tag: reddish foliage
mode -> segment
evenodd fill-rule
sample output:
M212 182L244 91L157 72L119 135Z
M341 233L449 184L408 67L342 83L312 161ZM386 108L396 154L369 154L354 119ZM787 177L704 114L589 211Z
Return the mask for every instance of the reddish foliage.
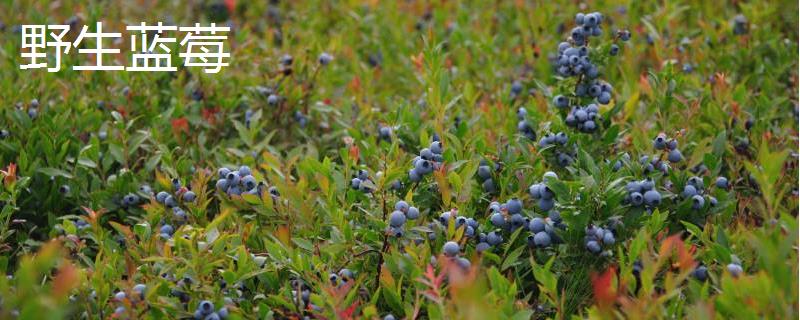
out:
M171 121L173 133L175 136L179 136L181 132L188 133L189 131L188 121L186 118L182 117L180 118L174 119Z
M612 266L600 275L591 274L594 296L597 303L600 308L605 308L611 306L617 298L616 290L612 286L612 282L616 272L615 267Z

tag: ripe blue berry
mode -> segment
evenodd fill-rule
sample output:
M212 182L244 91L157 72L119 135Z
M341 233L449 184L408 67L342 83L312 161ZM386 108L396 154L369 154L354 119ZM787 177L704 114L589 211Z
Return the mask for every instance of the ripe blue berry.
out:
M653 207L658 206L661 202L661 195L658 191L652 190L648 190L650 191L645 192L644 197L645 203L649 206Z
M511 214L517 214L521 212L522 210L522 203L519 199L515 198L511 198L506 204L507 209L510 215Z
M733 277L737 278L744 272L742 266L736 263L731 263L727 265L727 269L731 274Z
M586 243L586 248L591 252L596 254L597 253L601 252L602 249L600 245L597 241L591 240Z
M721 177L718 177L715 183L715 185L719 188L724 189L728 189L728 179L724 177L720 176Z
M704 206L705 202L704 198L702 196L698 195L694 195L692 198L692 208L695 209L700 209Z
M542 231L537 233L536 233L534 237L534 242L536 246L541 247L546 247L550 245L551 243L551 238L547 232Z
M460 251L460 249L459 244L453 241L449 241L444 244L443 249L443 253L447 256L452 257L457 255Z
M333 59L333 56L326 52L322 52L324 53L321 53L318 60L321 65L325 66L329 64Z
M544 231L545 229L545 223L543 219L538 217L532 218L529 224L529 230L534 233L538 233Z
M678 149L671 149L668 155L668 160L673 163L675 163L680 162L683 158L682 154L681 153Z
M196 194L192 191L188 191L184 193L182 197L184 202L193 202L196 198Z
M401 227L405 222L406 218L402 211L393 211L390 217L390 226L395 227Z

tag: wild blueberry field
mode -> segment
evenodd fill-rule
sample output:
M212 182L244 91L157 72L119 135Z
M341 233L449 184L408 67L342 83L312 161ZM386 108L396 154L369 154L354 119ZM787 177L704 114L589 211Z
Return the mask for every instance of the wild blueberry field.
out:
M0 5L0 263L0 319L796 319L798 311L798 3L793 1L326 1L72 1L1 0ZM215 74L184 66L174 50L174 72L80 71L71 67L92 62L96 57L76 52L64 55L60 72L23 68L23 25L69 25L65 39L75 40L81 27L103 22L107 32L123 32L125 37L105 45L124 49L105 57L107 64L126 65L132 58L125 27L144 22L188 26L213 23L231 28L224 43L231 63Z

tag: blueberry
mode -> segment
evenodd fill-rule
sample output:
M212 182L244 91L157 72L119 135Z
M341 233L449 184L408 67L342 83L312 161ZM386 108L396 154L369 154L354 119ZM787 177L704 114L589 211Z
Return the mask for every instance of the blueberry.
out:
M706 280L708 276L708 271L706 266L700 265L702 266L698 266L694 271L693 269L692 275L693 277L700 281L706 281Z
M408 176L409 174L409 180L412 182L417 182L421 181L422 175L418 173L416 169L411 169L413 170L409 170Z
M731 263L727 265L727 269L731 274L733 277L737 278L743 273L743 269L740 264L735 263Z
M459 244L453 241L449 241L444 244L443 249L443 253L447 256L452 257L457 255L460 251L460 249Z
M611 97L610 93L606 92L603 92L598 95L597 100L599 103L604 104L604 105L609 103L611 99Z
M115 294L114 299L117 301L124 301L122 300L126 299L126 293L124 291L120 291L116 293Z
M420 152L420 158L424 160L432 160L433 158L433 152L428 148L423 148Z
M392 314L388 314L382 319L385 320L394 320L396 319Z
M583 25L584 23L585 15L582 13L577 13L575 17L575 23L578 25Z
M390 217L390 226L395 227L401 227L405 222L406 218L402 211L393 211Z
M174 232L174 230L172 226L168 224L164 224L160 229L160 233L172 235Z
M333 56L326 52L322 52L324 53L321 53L318 60L321 65L325 66L329 64L333 59Z
M610 48L609 54L613 56L615 56L619 53L619 49L620 49L618 45L614 44L612 44Z
M545 223L543 219L538 217L532 218L529 224L529 230L534 233L538 233L544 231L545 229Z
M488 235L487 234L486 241L489 245L496 246L502 243L503 241L503 237L495 231L491 231Z
M220 190L221 191L225 191L228 189L229 185L227 179L218 179L216 183L216 188ZM163 199L158 201L164 203L164 200L166 200L166 196L170 196L165 192L160 192L159 195L163 193L166 195Z
M539 200L539 205L540 209L544 211L548 211L552 209L554 207L554 203L555 204L553 199L545 199L543 198Z
M686 198L690 198L696 195L697 195L697 191L695 187L687 184L684 188L682 194L683 197Z
M486 179L482 184L482 188L484 192L488 193L492 193L496 192L496 187L493 180L491 179Z
M705 202L704 198L702 196L698 195L694 195L692 198L692 208L695 209L700 209L704 206Z
M391 141L391 137L392 131L390 127L386 126L381 126L379 129L379 137L384 140L389 141Z
M220 318L225 319L229 316L229 312L227 308L228 307L221 307L217 312Z
M192 191L188 191L184 193L182 197L184 202L194 202L194 201L196 198L196 194Z
M236 171L232 171L227 174L226 179L231 187L239 184L241 179L241 175Z
M683 158L682 154L681 153L678 149L671 149L668 155L668 160L673 163L675 163L680 162Z
M597 241L591 240L586 243L586 248L591 252L596 254L597 253L601 252L601 250L602 250L600 245Z
M397 210L405 213L406 212L408 211L409 207L408 203L402 200L398 201L397 201L395 205L395 210Z
M724 177L721 176L717 178L715 184L718 188L724 189L728 189L728 179Z
M293 61L293 57L292 56L288 54L285 54L279 58L279 63L285 66L289 66L292 65Z
M644 193L644 200L647 205L650 206L658 206L661 202L661 194L657 191L654 190L650 190Z
M562 95L558 95L554 97L553 102L556 107L561 108L565 108L569 106L569 100L564 96Z
M491 169L489 166L485 165L482 165L478 167L478 176L482 179L487 179L491 178Z
M615 243L615 239L613 233L611 232L606 231L603 236L602 240L604 245L612 245Z
M548 233L547 233L543 231L535 234L534 238L534 242L536 246L541 247L546 247L550 245L551 243L551 238Z
M667 139L665 134L661 133L653 140L653 145L655 149L661 150L666 148L667 144Z
M359 189L362 181L358 178L353 178L351 181L351 188L355 189Z
M143 297L144 293L145 293L146 287L144 284L136 284L132 289L132 290L140 295L140 297Z
M227 178L227 176L231 171L230 169L226 168L222 167L224 168L217 169L219 170L217 171L220 179Z
M495 213L491 215L490 220L492 224L496 227L501 228L505 227L505 220L504 216L500 213L499 212L495 212Z
M132 206L136 204L139 200L139 198L137 195L130 193L123 197L123 203L127 206Z
M64 195L66 195L70 193L70 189L69 185L66 185L66 184L59 187L59 192Z
M667 142L667 147L669 150L673 150L677 149L678 145L678 144L677 140L673 139L672 139Z
M709 202L710 206L714 207L717 206L718 202L718 200L714 197L709 197Z
M164 202L165 206L166 206L169 208L173 208L178 206L178 202L170 195L169 195L165 198Z
M435 141L433 142L432 142L429 149L430 149L432 153L440 155L443 151L442 143L439 141Z
M632 205L637 206L641 205L643 203L644 199L642 194L638 192L634 192L630 194L631 203Z
M430 161L424 159L420 159L422 160L417 161L414 169L419 173L426 174L430 173L434 170L433 165Z
M541 184L534 184L529 187L529 193L533 199L540 199L541 197L541 190L543 189L543 185Z
M484 242L481 242L476 245L476 251L478 252L482 252L487 250L491 247L490 246L488 243Z
M510 215L511 214L517 214L521 212L522 210L522 202L516 198L511 198L506 204L507 209Z

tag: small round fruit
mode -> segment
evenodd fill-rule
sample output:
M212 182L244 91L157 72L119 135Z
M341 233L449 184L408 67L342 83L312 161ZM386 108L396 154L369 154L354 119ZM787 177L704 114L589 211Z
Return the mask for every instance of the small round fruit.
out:
M443 253L447 256L452 257L457 255L460 251L460 249L459 244L453 241L449 241L444 244L443 249Z
M401 211L393 211L390 217L390 226L395 227L400 227L405 223L406 217Z

